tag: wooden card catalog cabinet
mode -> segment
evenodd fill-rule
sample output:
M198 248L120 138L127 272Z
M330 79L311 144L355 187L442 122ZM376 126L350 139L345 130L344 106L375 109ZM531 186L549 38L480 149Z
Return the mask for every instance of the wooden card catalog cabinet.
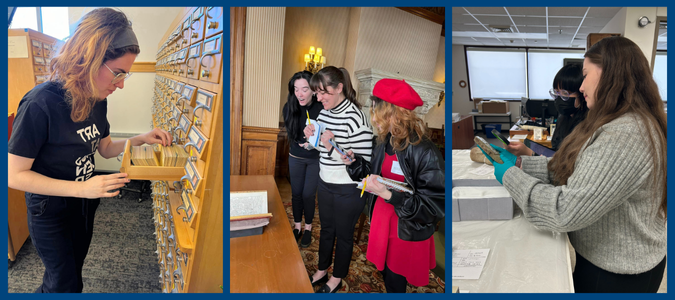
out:
M173 143L183 148L188 155L187 162L180 167L180 177L153 179L153 203L158 249L158 262L160 266L160 280L164 292L182 293L187 292L222 292L222 236L223 202L222 179L223 172L222 159L222 123L223 115L220 98L223 88L221 77L222 63L222 7L187 7L178 15L167 29L158 47L156 54L157 63L152 111L154 124L167 129L173 135ZM138 172L143 171L123 163L125 168Z
M49 65L53 53L62 43L53 37L30 29L8 29L8 38L14 45L23 50L12 53L8 56L7 72L7 81L8 91L7 106L8 114L16 114L19 103L23 97L27 93L37 85L47 81L49 77ZM8 259L14 261L18 252L28 237L28 226L26 222L26 209L24 191L9 189L7 194L8 220Z

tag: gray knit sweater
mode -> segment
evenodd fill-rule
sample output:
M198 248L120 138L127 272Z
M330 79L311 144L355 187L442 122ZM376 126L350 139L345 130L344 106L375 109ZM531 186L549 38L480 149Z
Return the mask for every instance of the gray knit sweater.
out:
M638 274L648 271L661 262L666 254L667 230L664 219L658 211L662 193L660 188L655 188L652 175L654 170L644 123L632 115L628 114L600 127L585 144L576 160L574 173L569 177L567 185L555 186L551 184L552 174L547 171L547 157L523 157L521 169L514 167L507 170L503 178L503 184L523 211L528 221L540 229L569 233L569 238L577 253L604 270L620 274Z

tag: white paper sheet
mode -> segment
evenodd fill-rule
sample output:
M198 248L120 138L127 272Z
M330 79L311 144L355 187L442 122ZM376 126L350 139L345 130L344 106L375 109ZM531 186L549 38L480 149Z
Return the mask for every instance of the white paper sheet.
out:
M490 249L473 249L469 250L452 250L452 279L479 279L489 253Z
M29 57L27 45L25 36L8 36L8 58L27 58Z
M514 135L509 139L512 140L523 140L527 138L527 135L525 134L517 134L519 135Z

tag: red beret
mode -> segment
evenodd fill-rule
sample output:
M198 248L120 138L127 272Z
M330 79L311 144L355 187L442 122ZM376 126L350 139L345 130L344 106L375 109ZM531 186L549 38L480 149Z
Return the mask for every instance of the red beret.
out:
M375 85L373 91L373 95L389 103L411 110L413 110L417 107L423 105L423 101L415 90L403 80L390 79L386 78L378 81Z

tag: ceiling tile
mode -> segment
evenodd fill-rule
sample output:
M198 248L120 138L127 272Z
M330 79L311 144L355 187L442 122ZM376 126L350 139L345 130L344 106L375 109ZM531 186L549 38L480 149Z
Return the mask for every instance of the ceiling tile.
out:
M504 7L463 7L467 10L472 14L495 14L506 15L506 13L503 8Z
M586 12L588 8L589 7L549 7L548 12L549 12L549 16L576 16L583 17Z
M512 25L512 24L511 20L507 17L503 17L483 16L477 16L477 19L482 23L487 26L488 25Z
M584 19L583 26L598 26L603 27L612 19L610 18L588 18Z
M546 11L544 7L507 7L506 9L508 10L509 14L514 15L538 15L545 16Z
M474 18L469 15L462 15L456 14L458 15L453 14L452 18L452 22L453 24L472 23L477 23L477 22Z
M588 13L587 17L608 18L612 18L623 8L621 7L591 7Z
M514 22L518 25L541 25L545 26L546 24L546 18L536 17L513 17Z
M549 26L579 26L582 20L581 18L549 18Z

